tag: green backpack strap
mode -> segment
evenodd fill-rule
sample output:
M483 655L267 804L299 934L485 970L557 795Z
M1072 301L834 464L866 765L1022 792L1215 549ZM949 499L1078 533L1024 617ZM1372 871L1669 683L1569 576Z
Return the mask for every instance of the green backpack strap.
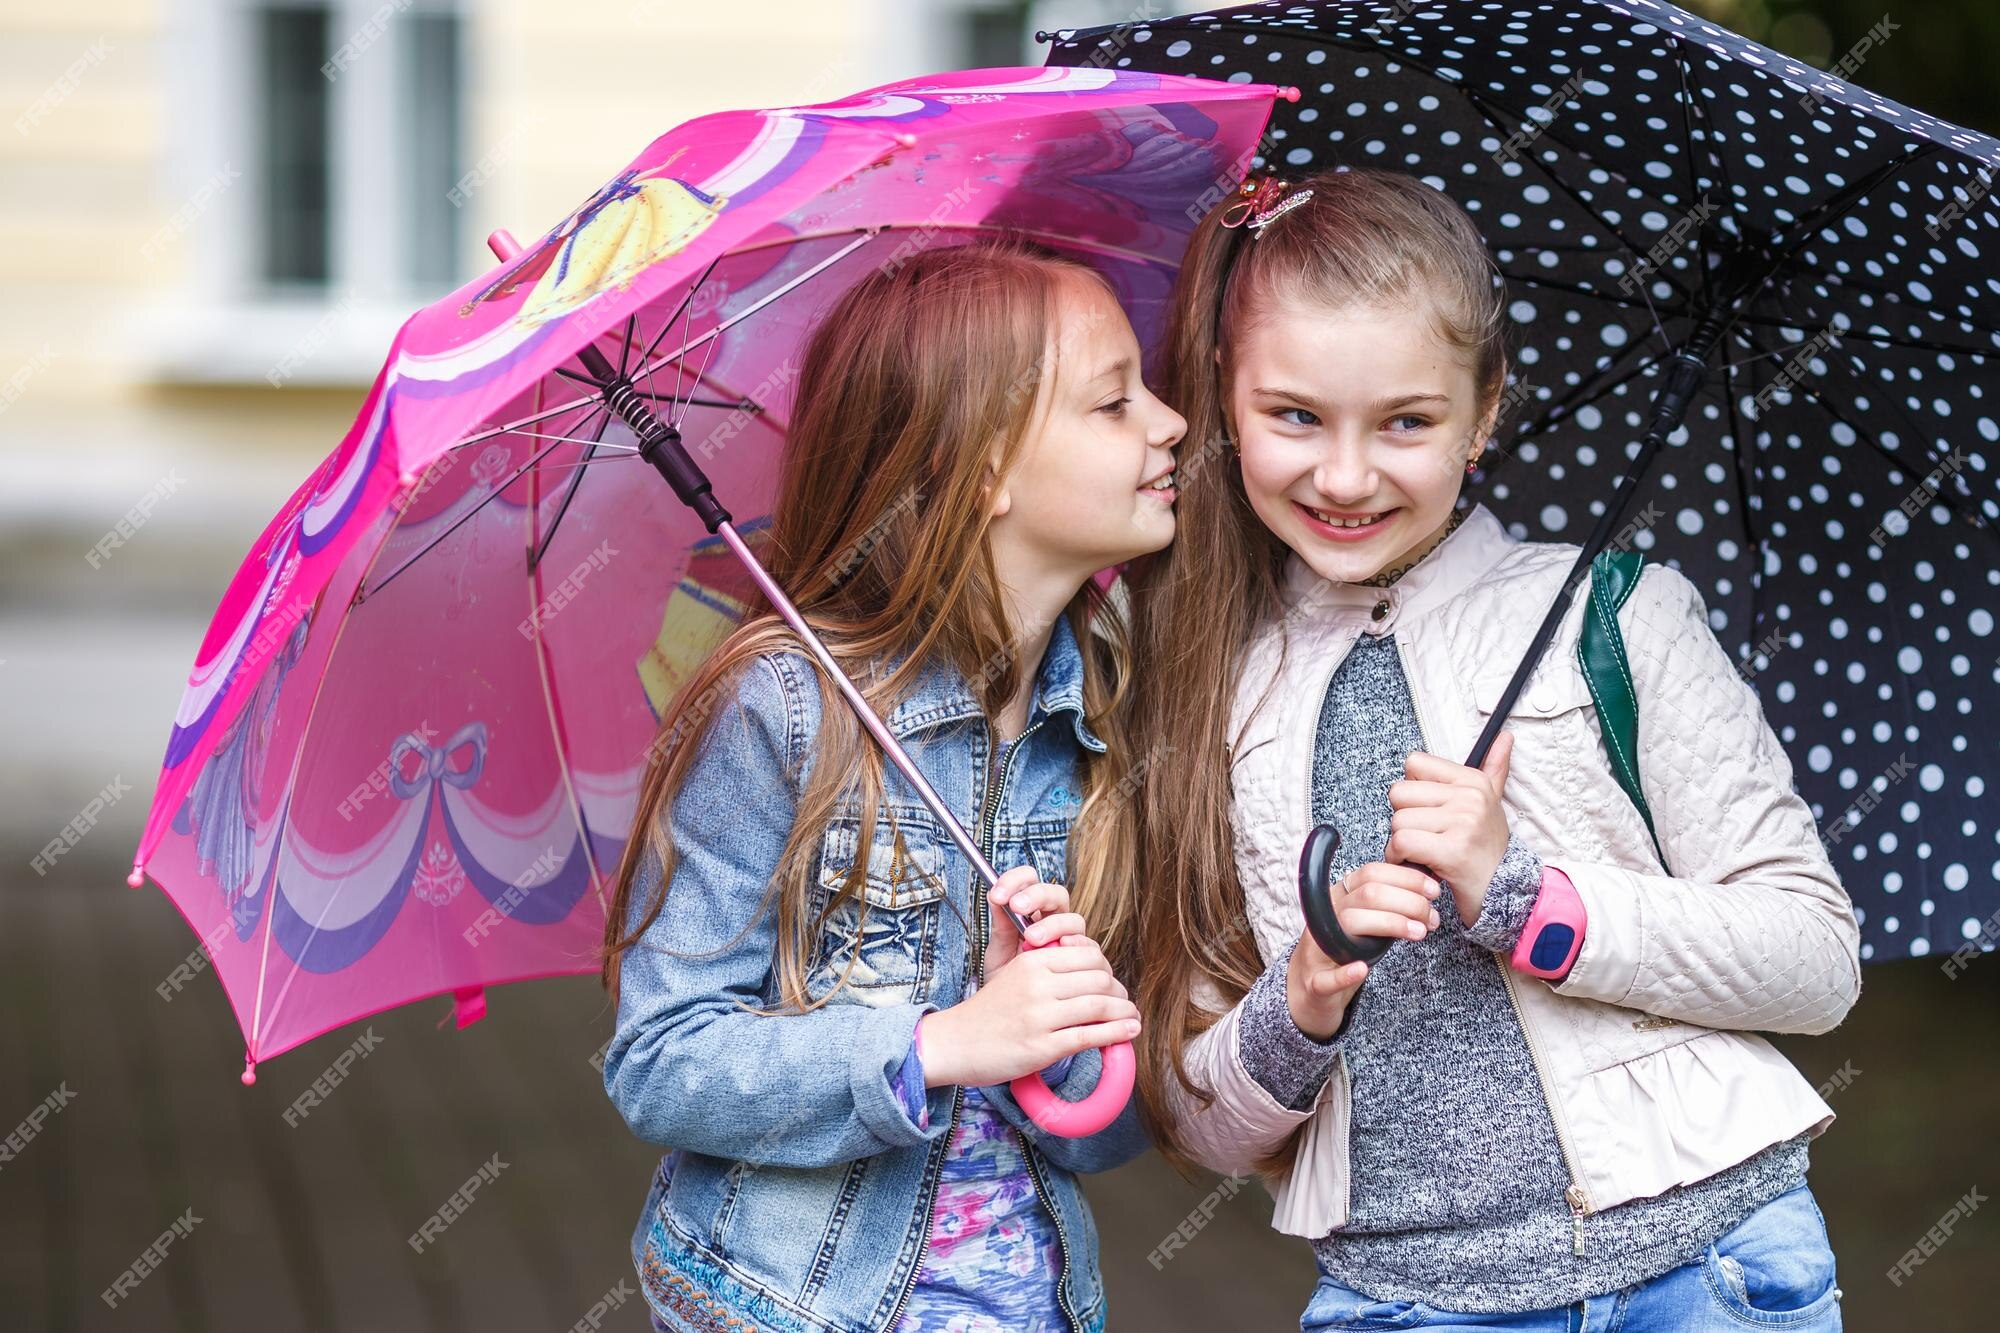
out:
M1605 550L1592 561L1589 595L1578 643L1578 660L1602 725L1603 737L1615 778L1641 815L1663 867L1667 865L1640 782L1637 764L1638 746L1637 700L1616 613L1637 583L1645 560L1642 552Z

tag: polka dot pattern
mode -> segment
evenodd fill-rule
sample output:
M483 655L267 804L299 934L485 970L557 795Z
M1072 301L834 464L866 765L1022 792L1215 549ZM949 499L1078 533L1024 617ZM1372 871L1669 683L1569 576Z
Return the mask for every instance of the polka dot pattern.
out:
M1630 461L1670 359L1707 309L1733 291L1745 294L1684 420L1633 495L1631 544L1683 570L1704 593L1710 624L1757 691L1862 917L1864 958L1939 954L2000 935L2000 819L1982 799L2000 744L1977 720L2000 709L2000 373L2000 266L2000 208L1987 192L2000 166L2000 142L1895 103L1654 0L1476 3L1472 0L1366 0L1360 3L1270 3L1054 36L1048 60L1298 86L1298 103L1277 102L1260 168L1294 174L1361 165L1403 170L1452 195L1478 223L1506 281L1518 399L1471 488L1524 539L1582 542Z

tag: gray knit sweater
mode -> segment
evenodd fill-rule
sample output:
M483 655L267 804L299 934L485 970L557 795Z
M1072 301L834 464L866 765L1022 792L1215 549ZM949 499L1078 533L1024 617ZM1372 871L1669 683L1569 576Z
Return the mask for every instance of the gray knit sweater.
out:
M1350 1217L1313 1246L1322 1271L1374 1299L1417 1301L1464 1313L1549 1310L1638 1283L1699 1258L1704 1247L1764 1203L1804 1181L1807 1135L1778 1143L1702 1181L1581 1217L1581 1256L1574 1218L1564 1196L1570 1178L1539 1077L1501 973L1539 891L1541 859L1517 840L1510 843L1472 927L1462 925L1448 891L1439 901L1440 927L1421 942L1399 942L1376 962L1331 1042L1315 1042L1293 1024L1285 996L1289 954L1274 959L1245 999L1240 1031L1244 1066L1279 1102L1302 1110L1318 1096L1337 1052L1346 1060L1352 1100ZM1343 831L1335 874L1383 857L1389 826L1388 784L1401 778L1407 753L1424 748L1392 635L1362 635L1328 686L1315 739L1311 814Z

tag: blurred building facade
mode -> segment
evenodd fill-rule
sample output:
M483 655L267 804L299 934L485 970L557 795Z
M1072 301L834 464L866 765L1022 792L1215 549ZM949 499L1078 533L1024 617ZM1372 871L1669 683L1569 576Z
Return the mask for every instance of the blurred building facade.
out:
M67 6L6 0L0 14L0 338L0 754L0 837L36 842L115 776L135 789L115 821L137 827L185 674L222 587L263 524L344 432L401 319L490 267L484 236L500 226L527 238L559 219L659 134L684 120L726 108L811 103L935 69L1042 62L1034 30L1172 12L1098 0L764 0L747 6L668 0L101 0Z

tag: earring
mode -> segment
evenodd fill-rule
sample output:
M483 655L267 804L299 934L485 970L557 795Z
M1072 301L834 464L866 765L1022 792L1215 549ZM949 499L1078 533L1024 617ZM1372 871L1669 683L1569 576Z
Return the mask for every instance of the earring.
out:
M1468 474L1473 473L1477 468L1480 455L1476 454L1469 458L1464 471Z

